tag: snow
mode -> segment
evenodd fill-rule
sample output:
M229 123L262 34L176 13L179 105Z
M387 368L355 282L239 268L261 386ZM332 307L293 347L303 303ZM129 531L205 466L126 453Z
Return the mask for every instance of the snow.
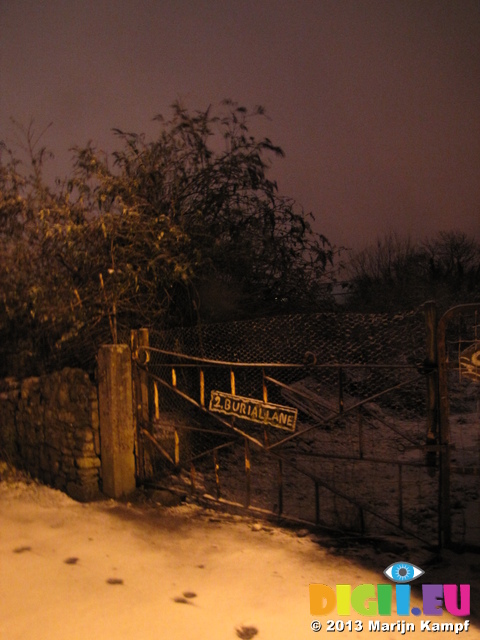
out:
M128 503L106 501L80 505L59 492L11 473L0 485L0 640L85 640L89 638L113 640L226 640L237 637L285 640L299 640L322 637L327 628L315 635L310 627L313 618L309 612L308 583L353 584L384 582L383 569L396 560L408 560L425 569L428 582L471 582L473 615L477 606L480 565L478 555L446 556L434 566L422 566L432 561L432 555L423 548L409 549L405 556L339 540L321 538L306 530L286 530L245 517L216 513L188 503L169 508L143 500ZM378 636L378 632L344 632L345 636L356 637ZM480 638L480 626L472 626L468 633L472 640ZM380 634L387 639L404 637L398 630ZM417 618L415 632L407 635L413 638L424 637ZM418 589L413 591L412 606L421 606ZM440 621L460 621L445 614ZM395 623L396 616L385 619Z

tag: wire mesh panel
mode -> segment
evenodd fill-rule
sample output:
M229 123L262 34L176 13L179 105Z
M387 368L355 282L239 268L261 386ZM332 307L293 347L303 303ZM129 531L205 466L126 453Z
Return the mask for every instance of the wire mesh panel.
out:
M451 448L450 457L450 484L451 538L453 544L480 547L480 305L467 305L450 310L446 321L445 342L448 394L448 417Z
M192 472L190 479L199 490L215 498L330 527L371 533L405 530L435 544L437 529L436 506L437 469L425 464L425 439L426 383L422 364L425 358L425 330L423 312L392 315L328 314L282 317L151 333L148 368L154 401L152 411L152 431L163 450L158 467L168 474L177 462ZM288 423L269 425L253 421L244 413L217 413L210 403L216 392L237 400L237 407L254 400L265 406L289 408L297 413L295 429Z

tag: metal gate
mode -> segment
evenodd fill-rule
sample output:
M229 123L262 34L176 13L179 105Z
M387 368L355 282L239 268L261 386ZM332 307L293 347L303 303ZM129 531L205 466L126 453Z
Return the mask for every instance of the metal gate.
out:
M480 304L470 304L455 307L446 312L440 320L438 326L439 386L439 441L441 452L441 493L443 542L445 546L480 548Z
M246 508L251 511L334 529L372 535L402 531L435 546L439 539L438 502L439 472L435 445L428 441L428 382L434 370L426 364L425 319L423 312L396 315L328 314L286 317L177 331L136 335L132 344L136 364L137 416L138 427L137 460L139 481L158 483L173 482L205 499ZM251 355L274 356L254 360Z

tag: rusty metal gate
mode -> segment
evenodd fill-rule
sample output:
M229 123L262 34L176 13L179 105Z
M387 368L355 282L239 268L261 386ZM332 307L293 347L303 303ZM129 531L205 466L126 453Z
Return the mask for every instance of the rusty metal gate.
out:
M480 303L454 307L445 313L438 323L439 425L438 439L441 453L441 493L440 497L443 538L443 545L448 546L480 549Z
M434 373L428 362L424 310L396 315L318 314L311 316L292 316L158 333L136 333L132 345L135 360L138 434L137 461L139 482L172 485L211 501L248 508L252 512L372 535L402 531L435 546L439 538L438 500L439 474L435 444L428 440L429 420L428 382Z

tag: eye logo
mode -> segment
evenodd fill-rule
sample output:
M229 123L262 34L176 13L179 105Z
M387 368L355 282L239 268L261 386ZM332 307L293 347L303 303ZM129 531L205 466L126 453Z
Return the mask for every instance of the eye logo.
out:
M415 565L407 562L395 562L384 570L384 575L392 581L400 584L403 583L407 583L412 581L424 574L424 571Z
M361 584L353 587L349 584L338 584L335 589L323 584L310 584L310 613L315 616L328 614L336 608L338 616L350 615L352 609L361 616L390 616L394 605L398 616L442 616L444 607L452 616L464 617L470 615L470 584L422 584L422 608L411 606L411 587L409 583L426 573L417 566L405 561L396 561L386 568L383 573L395 586L391 584ZM395 630L384 623L377 622L371 622L370 630L377 631ZM440 630L440 624L435 623L438 628L422 627L421 630ZM470 621L465 621L465 631ZM409 630L414 630L413 623L407 623L413 625ZM403 626L402 633L406 633Z

